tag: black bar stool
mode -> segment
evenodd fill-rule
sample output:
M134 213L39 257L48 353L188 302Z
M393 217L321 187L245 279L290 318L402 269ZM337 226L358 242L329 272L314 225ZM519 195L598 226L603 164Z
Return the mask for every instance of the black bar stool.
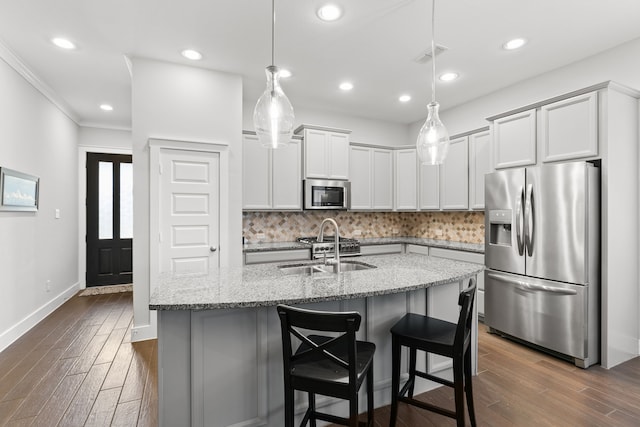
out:
M364 341L356 341L355 335L361 324L361 315L356 312L333 312L317 311L295 308L279 304L277 309L281 321L284 365L285 417L285 427L294 427L294 390L300 390L308 393L309 404L300 426L305 426L309 420L312 427L316 427L316 419L353 427L358 426L358 392L366 376L368 410L366 426L373 426L373 360L375 344ZM315 394L349 400L349 419L315 411ZM338 332L338 336L307 335L307 331ZM300 340L301 344L293 353L291 335Z
M392 397L390 427L395 427L399 400L403 402L456 419L458 426L465 426L464 394L466 393L467 405L472 426L476 426L472 392L471 349L472 308L475 299L476 279L472 278L467 289L461 292L458 303L461 307L457 324L421 315L408 313L391 328L392 340ZM437 382L454 388L455 411L453 411L414 399L413 395L416 376ZM417 350L453 358L454 382L427 373L416 370L416 354ZM409 371L409 379L400 391L401 346L408 347L410 352Z

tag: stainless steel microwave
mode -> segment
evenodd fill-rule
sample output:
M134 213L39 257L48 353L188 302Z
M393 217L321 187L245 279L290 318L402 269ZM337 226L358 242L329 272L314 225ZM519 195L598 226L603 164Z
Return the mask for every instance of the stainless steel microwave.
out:
M350 205L350 182L346 181L334 180L309 179L304 181L304 192L303 196L304 202L304 209L311 210L344 209L349 209Z

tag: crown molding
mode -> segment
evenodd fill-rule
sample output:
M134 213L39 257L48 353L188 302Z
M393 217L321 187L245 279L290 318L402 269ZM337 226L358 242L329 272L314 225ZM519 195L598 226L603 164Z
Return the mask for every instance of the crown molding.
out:
M75 114L71 108L57 93L34 73L29 68L19 56L14 52L0 39L0 58L10 66L30 84L70 119L80 126L79 117Z

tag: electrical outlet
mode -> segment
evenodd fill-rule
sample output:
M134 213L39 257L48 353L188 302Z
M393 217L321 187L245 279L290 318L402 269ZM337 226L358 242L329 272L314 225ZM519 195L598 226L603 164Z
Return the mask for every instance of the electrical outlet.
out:
M439 229L436 229L435 231L435 235L438 236L442 236L443 234L443 230Z
M392 230L392 234L395 235L399 234L399 230L397 228L393 228Z
M354 235L352 236L360 236L362 235L362 231L358 229L359 230L354 230L352 234Z
M50 292L51 290L51 282L50 280L46 280L45 286L45 290L46 292Z
M258 240L259 241L263 241L265 238L265 234L263 233L258 233L257 232L256 237Z

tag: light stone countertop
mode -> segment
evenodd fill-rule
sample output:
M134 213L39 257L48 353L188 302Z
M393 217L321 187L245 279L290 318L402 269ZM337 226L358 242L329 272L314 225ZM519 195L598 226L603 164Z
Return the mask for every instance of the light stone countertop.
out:
M302 265L318 263L313 261L276 264L261 264L238 267L221 268L205 274L160 275L157 288L151 296L149 308L153 310L202 310L272 306L280 303L297 304L367 297L411 291L465 279L484 271L482 265L415 254L394 255L364 256L356 258L358 262L374 265L374 269L344 272L339 274L323 273L311 275L286 275L278 269L278 265Z
M384 237L382 238L368 238L358 239L361 246L395 244L400 243L457 250L478 253L484 253L484 244L467 243L433 239L410 237ZM305 249L309 249L311 245L294 241L292 242L278 242L252 243L243 245L243 252L247 253L252 252L264 252L280 250Z

